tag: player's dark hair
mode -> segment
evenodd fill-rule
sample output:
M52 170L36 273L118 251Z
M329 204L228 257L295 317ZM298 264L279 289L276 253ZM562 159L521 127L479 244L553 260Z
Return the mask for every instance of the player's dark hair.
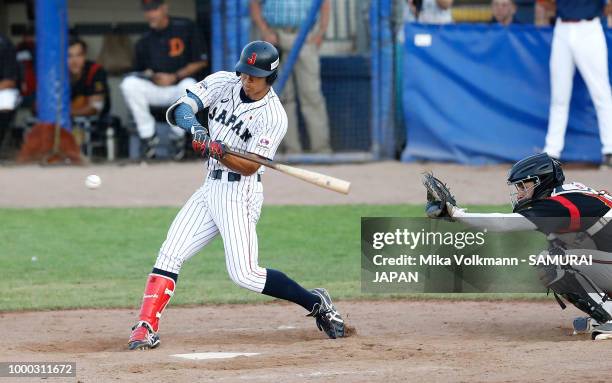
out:
M87 53L87 49L88 49L87 45L84 41L79 38L75 36L71 36L69 40L69 45L67 46L71 47L78 44L79 46L80 44L82 48L84 53Z

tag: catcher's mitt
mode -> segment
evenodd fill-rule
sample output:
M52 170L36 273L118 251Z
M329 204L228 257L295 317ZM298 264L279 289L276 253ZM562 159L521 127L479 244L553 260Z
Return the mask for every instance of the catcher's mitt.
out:
M456 201L449 188L443 182L438 179L431 173L424 173L423 176L422 181L427 191L427 202L425 208L427 216L431 218L445 218L450 219L451 217L448 210L447 202L456 207Z

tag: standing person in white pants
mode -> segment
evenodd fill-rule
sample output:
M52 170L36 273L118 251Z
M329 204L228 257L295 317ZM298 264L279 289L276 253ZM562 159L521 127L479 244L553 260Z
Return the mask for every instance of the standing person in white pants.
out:
M149 111L150 106L167 107L183 94L186 88L196 83L194 77L207 66L207 55L204 49L202 39L193 22L187 19L170 17L167 6L163 0L142 0L142 8L151 29L137 42L135 52L135 73L126 77L120 85L122 92L136 124L137 131L145 146L145 155L150 158L155 155L155 147L159 141L155 134L155 120ZM175 127L171 129L176 137L175 142L178 150L184 146L184 130Z
M550 63L551 99L548 128L545 143L544 152L555 158L560 158L564 145L565 133L567 126L573 79L576 66L585 81L596 110L602 144L603 164L608 167L612 167L612 95L609 81L607 48L605 38L599 17L602 13L605 0L557 0L557 21L554 31Z

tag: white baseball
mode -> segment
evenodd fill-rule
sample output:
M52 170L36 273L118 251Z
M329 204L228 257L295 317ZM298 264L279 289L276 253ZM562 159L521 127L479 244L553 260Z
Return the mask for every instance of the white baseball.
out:
M97 175L88 175L85 180L85 186L90 189L96 189L101 186L101 178Z

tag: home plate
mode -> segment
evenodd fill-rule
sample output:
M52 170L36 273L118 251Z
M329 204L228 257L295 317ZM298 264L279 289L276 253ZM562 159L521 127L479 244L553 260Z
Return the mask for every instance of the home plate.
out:
M240 356L245 356L247 357L252 356L259 355L259 353L249 353L227 352L205 352L203 353L176 354L170 356L181 358L192 360L222 359L233 358Z

